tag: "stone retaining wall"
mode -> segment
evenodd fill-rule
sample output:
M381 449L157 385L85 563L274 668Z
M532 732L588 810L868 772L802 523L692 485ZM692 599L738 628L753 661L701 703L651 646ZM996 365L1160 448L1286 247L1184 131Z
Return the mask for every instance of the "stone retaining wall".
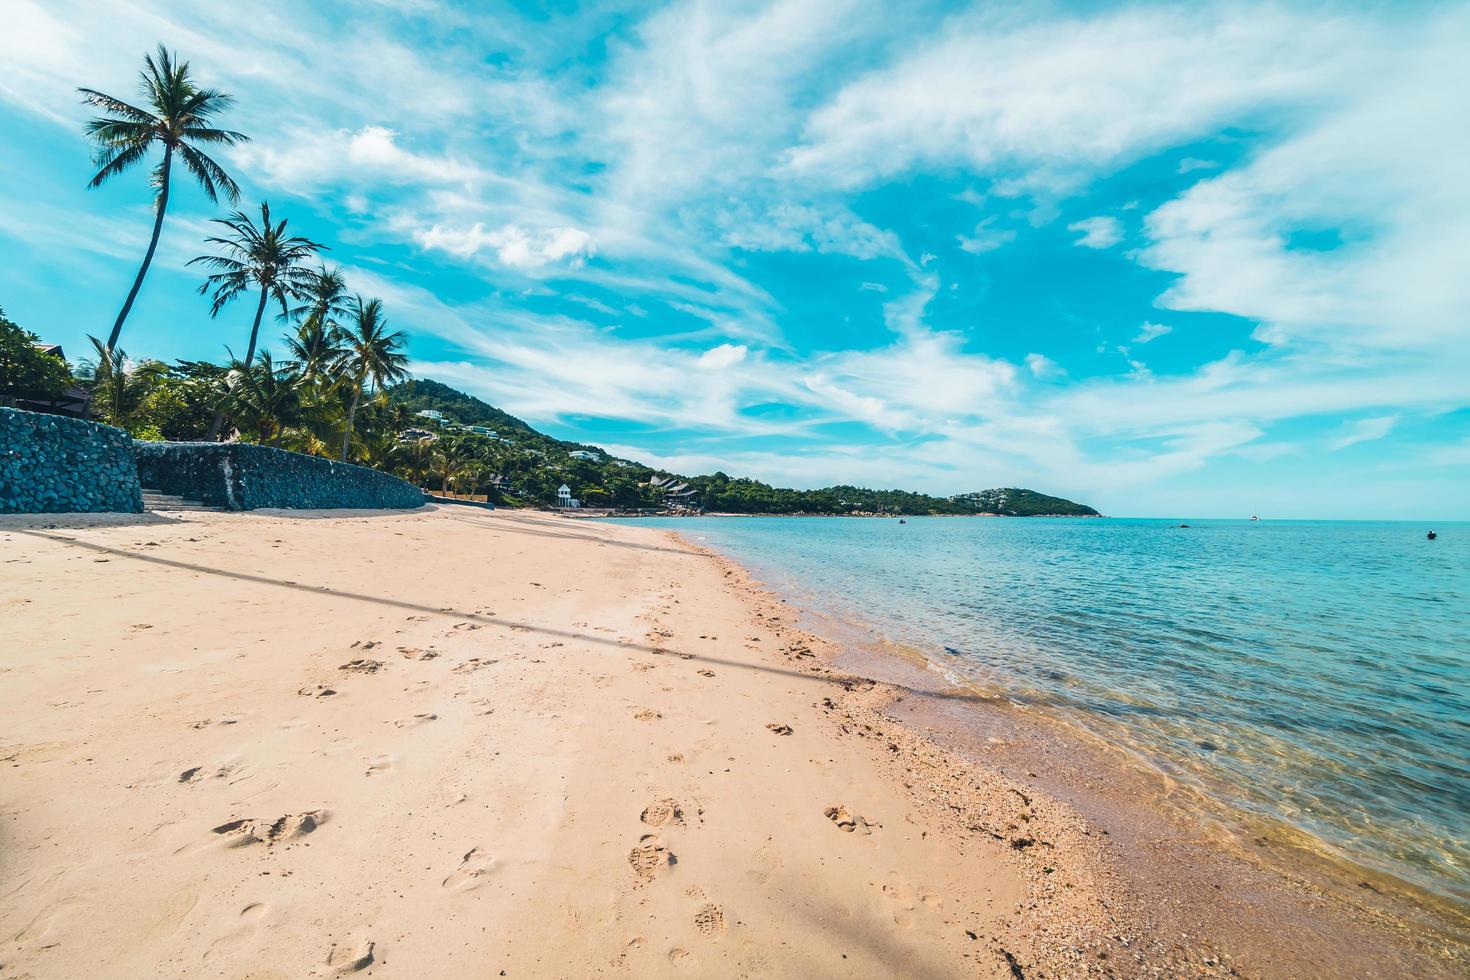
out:
M422 491L403 480L380 471L308 455L246 443L223 444L203 442L163 443L138 441L133 444L140 481L148 488L232 510L267 508L304 509L398 509L419 507L425 502Z
M137 470L132 451L132 441L126 432L117 428L71 418L0 407L0 513L119 512L141 512L143 508Z

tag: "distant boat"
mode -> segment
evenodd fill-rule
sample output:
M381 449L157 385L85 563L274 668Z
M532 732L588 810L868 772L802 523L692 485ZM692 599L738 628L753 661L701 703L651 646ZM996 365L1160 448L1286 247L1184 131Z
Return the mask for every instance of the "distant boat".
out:
M1261 519L1257 516L1253 514L1250 518L1250 521L1258 521Z
M899 524L906 524L906 520L901 518L900 520L899 518ZM1431 531L1431 535L1432 537L1432 533Z
M1437 532L1433 530L1429 530L1427 534L1427 539L1432 541L1437 539Z

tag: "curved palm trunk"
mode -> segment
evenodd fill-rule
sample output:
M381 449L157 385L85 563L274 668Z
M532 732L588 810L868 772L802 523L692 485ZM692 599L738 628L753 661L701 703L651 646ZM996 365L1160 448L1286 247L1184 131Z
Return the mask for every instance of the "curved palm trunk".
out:
M246 355L243 366L248 370L253 360L253 356L257 346L258 332L268 297L268 288L262 283L259 301L253 323Z
M162 177L151 240L132 286L120 311L108 339L107 347L112 350L118 343L122 327L129 313L152 261L159 239L169 195L172 147L166 145L162 167Z
M259 327L268 297L268 288L262 284L259 300L254 318L245 360L244 367L248 369L253 360L253 356L256 348ZM226 411L226 405L222 402L211 425L207 438L208 441L217 441Z
M355 386L353 398L350 405L349 412L342 442L340 458L344 463L347 459L350 443L353 432L355 416L363 388L360 380Z

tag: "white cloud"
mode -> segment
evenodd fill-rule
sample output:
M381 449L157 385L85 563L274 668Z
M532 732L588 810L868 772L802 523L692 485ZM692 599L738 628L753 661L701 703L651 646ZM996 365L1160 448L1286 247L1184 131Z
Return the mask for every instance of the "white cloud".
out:
M846 86L809 118L802 142L789 153L788 166L797 174L825 174L842 185L860 185L925 164L964 165L984 173L1004 167L1026 166L1023 186L1067 188L1086 180L1097 167L1114 167L1302 93L1328 94L1344 74L1342 21L1274 6L1206 8L1133 7L1090 17L1052 17L1054 7L1039 8L1033 19L987 8L953 19L893 64L872 71Z
M1331 442L1331 449L1340 450L1364 442L1375 441L1386 437L1397 424L1400 418L1397 414L1366 418L1346 423L1342 426L1342 434Z
M748 204L731 209L716 220L723 229L722 240L733 247L754 251L783 251L845 254L863 260L888 257L911 264L894 234L863 221L844 207L825 207L780 203L758 214Z
M1404 351L1432 351L1463 347L1470 301L1470 236L1470 183L1464 179L1462 161L1470 156L1470 129L1464 125L1470 89L1470 63L1462 56L1470 40L1470 10L1369 31L1367 26L1349 41L1359 69L1316 120L1262 152L1245 165L1198 184L1149 215L1144 226L1152 243L1139 254L1145 265L1180 275L1160 301L1166 308L1228 312L1264 322L1258 337L1274 344L1315 343L1346 351L1359 347Z
M976 227L973 236L957 236L962 250L974 254L980 254L998 249L1016 238L1016 231L1009 229L998 229L993 226L997 219L993 215L981 221Z
M383 126L369 125L355 131L343 130L323 132L301 131L289 133L278 144L250 143L232 151L243 169L258 170L266 181L300 193L325 184L337 184L343 181L368 181L390 185L466 183L487 176L479 167L457 158L412 152L399 145L399 134Z
M1068 230L1079 233L1080 237L1075 241L1077 245L1094 249L1106 249L1118 243L1123 237L1122 226L1119 220L1110 216L1099 216L1078 221L1068 225Z
M1131 342L1139 344L1145 344L1172 332L1172 326L1145 321L1137 334Z
M533 271L564 260L574 268L594 252L591 236L583 230L567 227L536 229L527 229L511 224L488 230L480 222L466 228L453 228L436 225L415 234L415 239L425 249L439 249L460 257L470 257L486 249L490 249L499 265L523 271Z
M1060 374L1061 370L1057 364L1049 358L1042 354L1033 352L1026 355L1025 362L1032 375L1039 379L1046 379Z
M734 366L746 358L749 349L744 345L722 344L704 352L698 359L697 363L700 368L707 370L721 370Z

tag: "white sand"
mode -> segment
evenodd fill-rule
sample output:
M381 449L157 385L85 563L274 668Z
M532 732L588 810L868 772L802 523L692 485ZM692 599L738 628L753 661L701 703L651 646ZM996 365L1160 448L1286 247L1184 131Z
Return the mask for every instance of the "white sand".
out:
M1045 955L1037 922L1065 931L1070 909L1093 900L1080 871L1051 911L1037 908L1041 861L963 823L978 820L952 801L965 782L905 737L864 723L854 699L812 659L789 651L786 623L731 582L731 569L654 531L448 506L396 514L211 514L75 519L53 529L29 519L0 520L0 977L298 977L353 972L377 976L1012 976L1003 949L1025 960Z

